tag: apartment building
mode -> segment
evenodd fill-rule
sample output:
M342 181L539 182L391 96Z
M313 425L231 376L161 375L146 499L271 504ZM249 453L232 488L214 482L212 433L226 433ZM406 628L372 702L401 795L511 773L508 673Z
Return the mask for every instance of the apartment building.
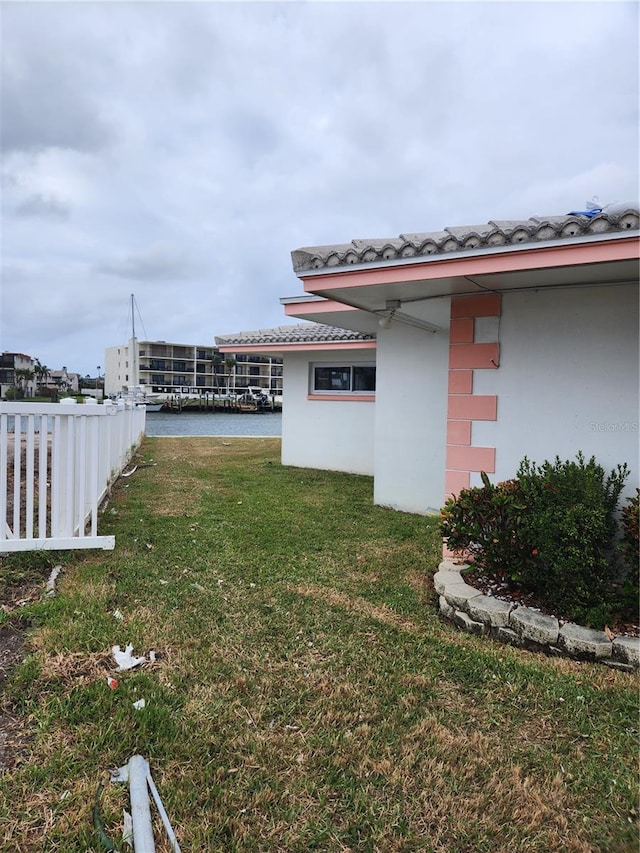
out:
M36 362L31 356L22 353L4 352L0 355L0 397L4 397L7 391L14 388L22 388L26 397L34 397L36 386L36 377L34 373ZM31 371L31 379L27 378L21 371Z
M267 394L282 394L282 359L255 355L220 353L216 346L171 343L163 341L145 341L132 338L124 345L107 348L105 352L105 395L113 395L141 386L150 392L169 395L178 394L222 393L228 389L240 390L249 386L263 388Z
M73 394L80 394L80 374L68 371L65 365L61 370L49 370L45 384L47 388L56 387L63 391L69 392Z

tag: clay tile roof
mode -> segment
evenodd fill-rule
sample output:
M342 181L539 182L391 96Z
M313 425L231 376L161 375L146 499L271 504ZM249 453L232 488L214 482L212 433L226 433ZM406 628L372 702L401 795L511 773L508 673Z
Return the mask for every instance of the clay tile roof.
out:
M353 341L362 341L375 340L375 335L365 334L340 328L314 323L304 323L295 325L279 327L254 331L247 331L215 337L216 344L221 346L246 345L281 344Z
M458 253L472 250L591 236L607 233L638 231L640 216L637 204L616 203L593 215L578 213L564 215L535 216L525 220L494 220L478 225L448 227L443 231L406 233L394 238L354 239L349 243L296 249L291 253L294 272L299 272L358 264L377 263L431 255Z

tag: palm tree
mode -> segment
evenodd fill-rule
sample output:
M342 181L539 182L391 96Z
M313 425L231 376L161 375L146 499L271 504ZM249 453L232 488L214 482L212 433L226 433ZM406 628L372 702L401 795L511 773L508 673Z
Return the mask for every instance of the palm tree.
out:
M38 388L39 390L42 385L47 383L47 380L50 375L50 370L46 365L42 365L38 358L36 360L34 367L34 371L37 382Z
M235 386L235 368L237 361L235 357L230 355L224 358L224 364L228 371L227 382L227 395L231 394L230 393L230 385L232 377L234 378L234 388Z
M212 387L216 388L219 395L219 393L218 372L219 365L223 363L223 359L221 355L216 352L211 355L209 360L211 365L212 377Z
M41 381L41 368L42 366L38 358L37 360L36 358L35 363L33 368L36 380L36 387L39 388Z
M25 395L25 391L29 383L33 381L35 374L34 370L30 368L17 368L15 371L15 377L19 385L23 398Z

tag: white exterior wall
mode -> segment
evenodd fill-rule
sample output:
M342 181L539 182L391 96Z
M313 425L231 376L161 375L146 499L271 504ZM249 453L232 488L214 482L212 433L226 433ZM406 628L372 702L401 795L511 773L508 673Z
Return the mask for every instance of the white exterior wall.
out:
M131 373L129 363L129 347L127 344L108 348L105 351L105 387L104 389L105 395L116 394L122 391L124 386L128 386L133 384L130 380Z
M368 402L308 400L309 382L309 367L311 363L370 363L376 360L375 349L348 351L284 353L283 369L282 463L287 465L370 475L374 472L373 440L375 403Z
M378 343L375 442L376 455L374 497L375 503L408 512L422 513L437 512L444 502L446 425L447 407L450 299L444 298L425 302L429 321L443 327L441 332L432 333L395 322L387 329L379 329L377 336ZM419 312L412 306L414 314Z
M626 462L632 470L624 493L631 495L639 484L639 349L638 285L605 286L591 288L547 290L504 294L499 330L500 366L498 370L475 370L473 394L497 394L498 422L473 422L472 445L496 447L496 472L489 478L495 482L512 477L524 455L538 463L556 458L573 459L580 449L588 459L593 454L608 472L618 464ZM480 476L472 474L471 485L480 485Z

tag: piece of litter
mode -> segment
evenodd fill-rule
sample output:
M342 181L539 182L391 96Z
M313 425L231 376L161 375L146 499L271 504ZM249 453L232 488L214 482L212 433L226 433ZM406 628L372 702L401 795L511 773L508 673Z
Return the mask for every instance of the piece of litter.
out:
M106 680L108 685L110 689L115 690L118 686L118 680L110 676L108 676Z
M133 704L133 708L137 710L143 709L144 708L146 703L144 698L142 698L132 703Z
M160 579L159 582L162 585L168 585L169 581L168 581L164 579Z
M63 566L59 565L53 568L51 572L45 588L45 594L47 597L51 597L55 595L55 583L57 578Z
M123 812L123 841L131 847L133 847L133 822L132 815L124 809Z
M155 650L150 650L149 653L149 659L151 662L155 662L156 660L156 654Z
M124 617L122 613L119 609L116 609L113 613L114 618L115 618L120 621L121 621L125 618Z
M124 472L120 475L123 477L128 477L132 475L137 469L138 466L134 466L131 470L127 472Z
M133 646L132 644L128 644L123 652L120 646L116 645L112 647L113 656L118 666L118 671L122 671L127 670L146 662L146 656L136 657L132 656Z

